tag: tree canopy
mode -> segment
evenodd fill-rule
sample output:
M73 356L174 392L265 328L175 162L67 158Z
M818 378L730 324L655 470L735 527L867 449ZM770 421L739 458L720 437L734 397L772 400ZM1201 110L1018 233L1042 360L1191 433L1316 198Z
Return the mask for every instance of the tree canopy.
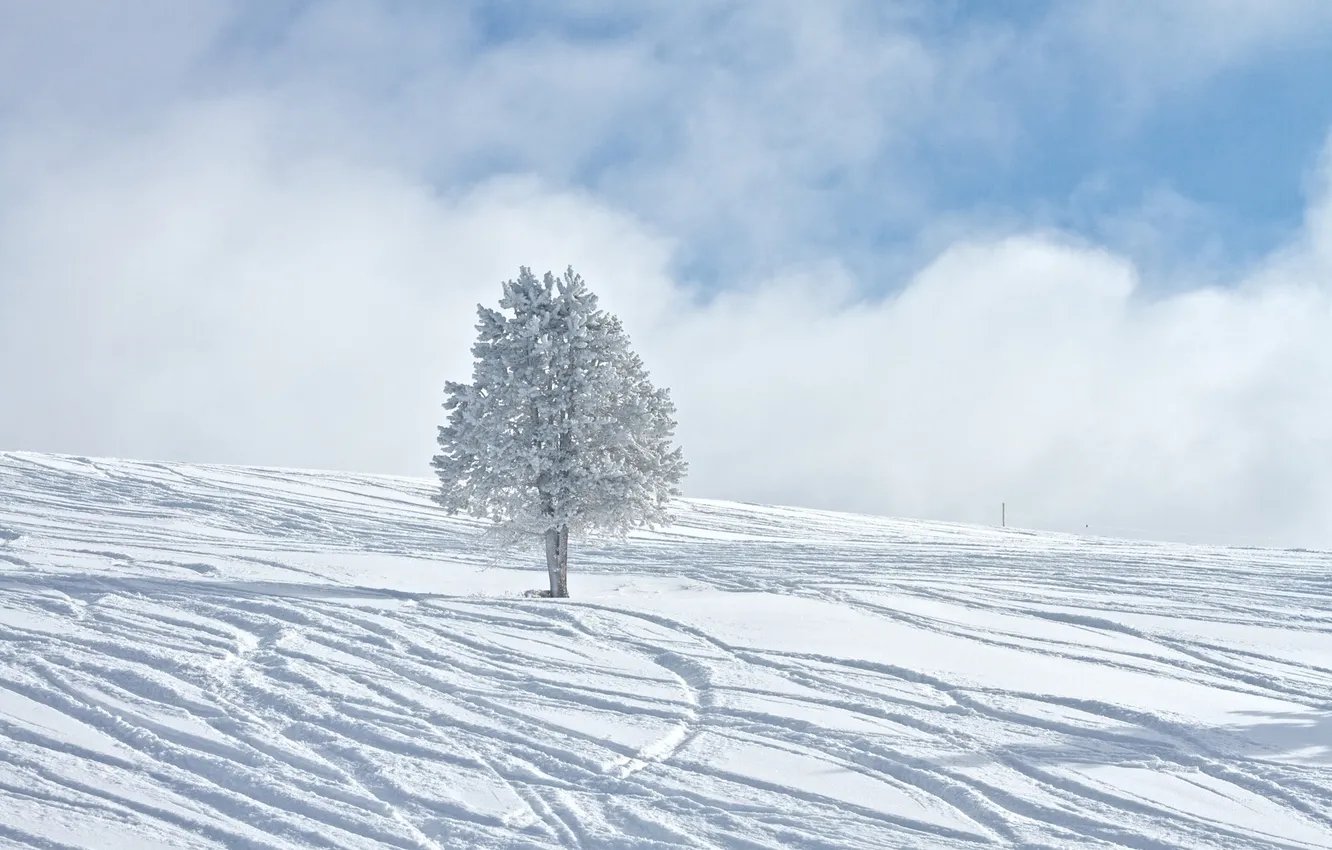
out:
M446 383L448 422L438 429L439 451L432 464L442 484L435 500L451 513L464 512L493 521L503 536L544 535L553 596L567 596L567 552L570 532L624 534L636 527L666 522L668 504L687 468L680 448L673 446L675 409L667 390L654 388L640 359L631 349L620 320L598 307L598 299L571 267L559 278L548 271L540 281L524 266L515 280L505 281L498 310L479 305L472 383Z

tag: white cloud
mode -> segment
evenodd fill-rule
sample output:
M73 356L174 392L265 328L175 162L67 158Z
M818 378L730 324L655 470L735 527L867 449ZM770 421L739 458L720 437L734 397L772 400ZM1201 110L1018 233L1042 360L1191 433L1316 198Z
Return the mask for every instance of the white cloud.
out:
M1039 234L957 244L886 301L857 301L855 282L826 267L700 300L669 280L670 243L590 196L549 190L532 180L501 180L454 198L392 173L354 168L333 158L286 162L266 151L264 107L241 100L190 112L149 138L49 182L5 225L0 276L22 287L0 319L0 361L6 364L6 410L0 439L9 445L96 453L425 472L443 379L466 375L474 303L494 300L497 282L524 261L545 269L573 261L627 323L660 381L675 388L695 494L982 521L1007 500L1013 520L1033 525L1201 538L1328 542L1324 519L1332 505L1329 383L1332 379L1332 297L1327 286L1327 198L1314 205L1309 233L1238 289L1195 291L1154 300L1139 295L1131 265L1101 250Z
M475 302L491 300L519 263L557 269L572 262L625 320L655 376L676 393L693 494L988 522L1004 500L1014 521L1035 526L1214 540L1330 544L1332 380L1332 200L1320 183L1301 234L1231 288L1139 287L1132 263L1102 248L1011 224L991 237L957 229L923 269L883 300L837 260L825 182L871 175L901 217L928 211L894 146L980 137L1000 146L1015 129L979 79L1021 43L983 33L976 44L935 46L894 22L866 18L869 6L789 4L768 15L740 3L721 29L695 44L704 15L659 12L669 35L580 47L551 39L486 49L434 18L395 22L380 3L333 3L289 29L238 71L202 73L225 14L202 28L170 17L185 36L168 50L133 25L124 50L163 51L120 78L115 56L95 51L92 70L115 78L84 89L75 67L51 69L31 53L0 63L10 81L32 66L41 85L0 91L15 128L0 144L0 446L41 450L426 473L444 380L467 375ZM679 253L705 240L744 243L746 284L703 294L674 276ZM1166 196L1151 217L1124 221L1125 241L1157 239L1160 218L1199 216ZM614 164L616 134L632 134L640 159ZM338 50L351 44L371 70L359 76ZM586 189L570 188L598 156L605 160ZM159 75L183 82L138 90L134 81ZM133 121L104 107L131 101ZM509 176L485 177L491 156ZM75 46L58 53L77 67Z
M1315 279L1276 278L1234 290L1203 290L1152 301L1136 293L1133 269L1114 255L1041 236L1024 236L955 247L919 275L899 296L880 303L839 308L815 301L808 286L793 293L774 289L722 305L696 319L709 329L675 354L690 359L678 384L685 440L695 449L697 471L690 484L703 492L731 496L828 505L888 513L987 521L1006 500L1011 520L1035 526L1217 540L1328 543L1325 520L1332 502L1327 470L1332 454L1327 428L1332 412L1325 388L1332 379L1332 293ZM715 439L718 433L751 435L753 439Z
M622 221L577 196L543 196L528 183L501 181L453 201L436 195L417 181L316 156L300 162L273 155L265 143L265 105L240 100L189 111L162 130L43 183L0 227L0 278L6 282L5 310L0 312L0 361L6 365L6 408L24 413L0 423L0 441L30 447L100 453L402 470L421 467L444 376L464 372L475 304L524 257L560 255L594 270L625 252L661 259L662 251Z

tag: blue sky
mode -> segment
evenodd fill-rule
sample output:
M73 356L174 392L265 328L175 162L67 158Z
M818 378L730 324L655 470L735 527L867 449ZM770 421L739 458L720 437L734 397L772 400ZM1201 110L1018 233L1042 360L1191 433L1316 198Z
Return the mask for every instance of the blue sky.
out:
M1182 84L1164 84L1160 92L1137 93L1106 64L1076 55L1076 39L1044 48L1054 56L1036 72L998 46L986 69L1005 82L978 85L1005 127L999 138L967 133L963 115L870 155L859 169L843 169L829 161L827 173L810 175L809 186L822 195L830 227L814 229L809 243L792 249L828 253L853 262L858 273L878 286L894 286L892 279L874 281L881 254L907 252L929 219L952 216L980 217L1055 227L1115 244L1113 221L1142 214L1162 195L1177 196L1178 215L1155 222L1164 229L1157 245L1116 244L1150 270L1184 264L1202 254L1225 268L1249 263L1272 250L1299 226L1308 197L1308 179L1332 124L1332 100L1323 81L1332 77L1332 39L1321 15L1322 29L1231 57ZM1044 2L900 4L897 13L861 15L891 31L905 32L946 56L970 40L1024 43L1058 17L1059 4ZM612 44L637 38L661 38L667 49L686 49L653 31L651 15L566 13L548 4L519 3L506 5L480 4L475 20L478 52L553 36L578 43ZM615 192L615 171L671 157L671 128L653 127L657 114L639 114L587 152L573 176L583 186ZM689 268L709 283L725 286L725 271L738 271L765 259L737 255L703 237L680 251ZM772 44L713 58L723 64L761 74ZM919 198L906 212L882 201L905 181ZM880 93L870 86L858 108L873 115ZM1187 45L1187 31L1167 34Z
M1199 206L1208 223L1200 233L1187 228L1167 234L1180 255L1196 249L1198 239L1221 241L1231 262L1248 262L1272 249L1300 223L1308 197L1309 177L1332 123L1332 100L1321 81L1332 77L1332 49L1324 45L1265 55L1259 60L1215 75L1184 95L1174 96L1120 131L1114 125L1112 106L1102 106L1099 116L1071 107L1046 119L1032 114L1025 155L1000 170L1001 178L988 184L984 175L976 175L949 200L963 205L980 199L1028 210L1047 204L1072 208L1057 224L1082 231L1091 238L1102 237L1097 220L1131 209L1151 192L1166 189ZM1109 185L1082 204L1072 201L1083 187L1103 181Z
M184 92L243 91L266 86L341 104L390 126L417 169L445 192L504 173L536 173L555 184L584 188L631 210L681 240L675 256L682 273L711 288L791 262L847 262L873 292L896 286L937 247L928 234L943 219L997 226L1050 226L1105 242L1134 256L1149 274L1205 259L1220 273L1268 253L1299 224L1307 198L1306 182L1332 123L1332 102L1319 83L1332 71L1331 24L1316 3L1273 3L1271 12L1215 23L1228 4L1183 3L1173 16L1153 4L1084 4L1081 16L1056 3L835 3L826 5L718 3L454 3L219 3L219 26L177 80ZM693 157L772 156L753 200L800 209L765 227L749 220L743 183L731 197L693 198L687 211L653 203L658 179L694 184L708 171ZM456 133L429 117L432 104L485 81L474 76L507 65L513 86L525 86L549 108L522 115L523 94L501 86L496 119L512 123L512 134L483 127L470 138L431 147L435 134ZM745 112L748 104L786 98L793 114L830 98L839 102L794 133ZM1125 218L1149 218L1159 231L1155 244L1134 244L1114 228ZM699 105L740 110L730 126L689 126ZM801 59L801 30L820 29L830 55ZM875 69L873 59L905 48L919 52ZM556 145L544 152L533 138L555 125ZM1096 30L1106 15L1140 22ZM744 145L727 152L720 137L732 131ZM634 77L620 84L594 76L602 71ZM845 151L831 141L843 133L856 141Z
M1161 194L1177 195L1182 217L1158 222L1169 250L1134 244L1117 245L1145 265L1186 263L1200 252L1226 264L1245 264L1270 251L1300 223L1307 199L1308 177L1332 124L1332 103L1323 81L1332 77L1332 42L1324 15L1311 16L1322 29L1226 57L1198 77L1142 94L1102 61L1076 56L1077 38L1043 47L1051 56L1034 70L1013 53L1058 19L1059 4L1045 2L850 5L845 14L894 36L905 34L946 57L966 52L966 43L1016 41L1019 47L990 46L985 68L1000 84L974 83L1004 126L997 137L967 132L965 116L943 121L869 154L853 168L833 159L804 177L828 219L790 252L826 253L853 262L859 275L874 280L881 253L900 253L920 237L922 223L941 216L975 216L1058 227L1095 239L1116 241L1107 221L1138 214ZM531 2L473 6L469 44L476 55L546 40L605 47L642 42L676 61L687 61L698 31L740 16L734 4L716 4L682 33L661 26L665 13L588 3L579 8ZM622 126L606 126L560 177L591 190L621 197L651 219L651 203L623 196L617 179L622 171L657 166L679 154L680 130L663 120L674 116L627 105ZM739 75L763 75L769 64L781 63L791 40L774 31L766 40L726 39L702 51L715 64ZM724 286L727 276L770 261L718 244L702 234L680 247L680 260L710 285ZM522 156L480 156L468 178L531 167ZM867 85L852 108L873 116L893 80L883 80L881 89ZM883 200L905 182L917 199L905 210ZM1206 9L1197 19L1176 25L1208 26ZM822 129L832 136L841 131L835 119ZM1186 46L1189 33L1166 33Z
M18 63L6 112L52 111L94 123L148 119L195 97L259 94L305 101L309 131L346 132L347 122L379 123L383 136L357 133L365 154L412 171L446 193L500 174L537 174L554 185L582 188L614 202L681 240L675 253L681 272L712 288L794 262L846 262L873 292L897 286L938 247L931 233L944 221L991 227L1050 226L1098 240L1134 256L1150 274L1206 257L1219 273L1268 253L1299 224L1307 199L1307 179L1332 124L1332 102L1321 83L1332 71L1332 23L1319 2L1240 2L1157 4L1014 2L665 3L535 2L444 4L393 2L211 2L188 16L154 0L109 11L63 0L46 11L11 11L10 63ZM1149 219L1159 232L1156 244L1134 244L1115 229L1125 217ZM754 173L723 186L708 183L715 169L742 171L755 160ZM483 125L458 127L466 115L492 93ZM34 69L46 39L52 67ZM759 216L746 202L770 208Z
M0 446L18 449L426 474L442 381L466 374L473 312L519 264L558 269L572 261L626 323L655 375L676 393L693 494L983 522L1003 500L1019 524L1194 539L1327 543L1332 499L1332 201L1328 194L1332 5L1322 0L1084 0L1080 2L693 0L431 3L422 0L50 2L0 5L0 353L10 414L0 419Z

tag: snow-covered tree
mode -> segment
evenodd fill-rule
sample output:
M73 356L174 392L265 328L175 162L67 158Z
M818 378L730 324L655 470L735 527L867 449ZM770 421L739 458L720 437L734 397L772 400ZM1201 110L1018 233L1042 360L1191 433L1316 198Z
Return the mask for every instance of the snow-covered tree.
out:
M632 351L619 319L598 308L597 299L571 267L559 279L548 271L540 281L524 266L517 279L504 282L500 310L480 307L472 384L446 383L448 424L439 428L440 451L432 461L442 486L435 500L452 514L460 511L496 522L496 531L509 539L529 535L544 536L551 596L568 596L567 567L569 536L586 532L622 535L635 527L660 524L667 520L667 505L686 469L680 448L673 447L674 409L667 389L654 389L639 357Z

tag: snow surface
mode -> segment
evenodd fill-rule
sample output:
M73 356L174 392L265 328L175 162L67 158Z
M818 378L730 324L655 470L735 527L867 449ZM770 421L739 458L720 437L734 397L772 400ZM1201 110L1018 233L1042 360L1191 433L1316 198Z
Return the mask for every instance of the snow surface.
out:
M343 474L0 454L0 848L776 848L1119 847L1332 848L1332 554L1139 543L693 500L681 502L677 526L620 543L574 546L568 603L521 597L546 582L540 554L493 557L478 546L475 523L446 518L428 501L430 482Z

